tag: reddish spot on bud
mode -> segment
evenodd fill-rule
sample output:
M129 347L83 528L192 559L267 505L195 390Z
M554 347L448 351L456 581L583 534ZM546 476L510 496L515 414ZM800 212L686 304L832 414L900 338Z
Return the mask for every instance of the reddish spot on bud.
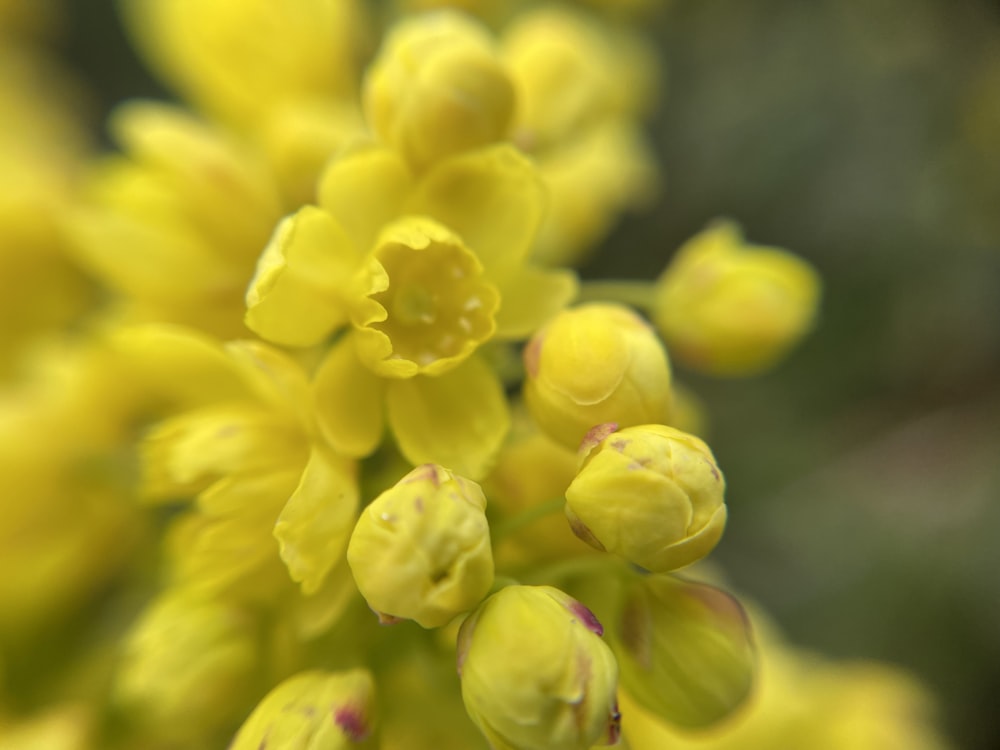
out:
M393 625L402 622L404 618L395 616L381 612L376 612L379 624L384 626Z
M423 513L424 507L423 499L421 496L417 496L414 501L414 505L415 509L418 514Z
M333 714L335 723L352 742L359 742L365 739L368 734L368 728L363 714L356 707L350 706L344 706L334 710Z
M578 453L581 457L588 455L594 448L606 438L618 430L618 424L612 422L597 425L593 427L586 433L581 442Z
M415 468L405 477L401 481L401 483L423 482L424 481L431 482L436 488L440 483L437 468L434 464L427 463Z
M613 705L610 713L607 734L605 740L607 745L616 745L620 739L621 731L621 715L616 701Z
M574 601L570 606L570 610L579 621L589 630L601 637L604 632L603 626L590 609L578 601Z
M605 546L580 519L574 516L572 517L567 516L571 529L576 536L591 546L601 551L606 551Z

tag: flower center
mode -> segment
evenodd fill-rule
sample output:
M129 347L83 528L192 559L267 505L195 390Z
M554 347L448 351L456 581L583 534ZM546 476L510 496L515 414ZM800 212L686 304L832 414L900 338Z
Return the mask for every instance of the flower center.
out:
M387 336L392 346L391 359L412 361L422 369L441 362L434 370L439 372L461 360L492 335L495 328L493 317L499 305L499 293L483 276L479 261L454 236L438 226L425 234L417 233L410 237L391 237L375 249L374 256L388 277L388 287L368 296L385 310L386 318L369 326Z

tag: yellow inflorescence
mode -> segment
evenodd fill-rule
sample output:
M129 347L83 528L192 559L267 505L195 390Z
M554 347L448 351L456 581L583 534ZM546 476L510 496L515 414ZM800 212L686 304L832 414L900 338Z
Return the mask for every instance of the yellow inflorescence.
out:
M121 4L134 44L182 101L123 103L110 117L114 154L89 154L55 87L32 85L28 3L0 2L0 105L12 124L0 133L0 256L0 745L64 750L335 750L352 747L582 750L626 736L633 750L683 746L673 733L756 712L738 732L776 731L786 747L812 747L802 727L821 730L852 750L876 732L860 694L889 711L918 705L904 684L873 672L807 671L768 640L760 701L747 707L757 658L744 610L728 593L671 575L711 553L726 526L725 480L702 435L705 418L696 398L674 388L670 358L715 374L742 374L773 365L814 323L820 285L809 265L783 251L746 245L731 224L715 225L683 247L660 280L625 294L580 283L572 267L594 251L624 212L653 196L659 173L642 128L661 74L656 56L625 19L656 2L535 7L529 2L396 2L376 13L357 0L125 0ZM805 725L788 719L781 699L804 674Z

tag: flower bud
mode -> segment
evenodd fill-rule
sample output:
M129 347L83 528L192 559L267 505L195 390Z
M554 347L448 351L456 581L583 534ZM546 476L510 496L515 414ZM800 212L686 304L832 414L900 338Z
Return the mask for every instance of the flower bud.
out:
M691 564L709 553L721 537L727 514L724 499L725 481L708 446L698 438L662 425L642 425L615 432L615 425L604 425L592 430L592 443L585 440L581 468L566 492L566 515L578 536L592 545L618 555L652 572L666 572Z
M357 746L369 736L375 684L367 670L357 669L338 673L307 671L285 680L264 697L240 729L228 750L297 750L304 747L313 750L339 750Z
M360 592L385 623L400 619L413 619L425 628L438 627L475 606L489 590L493 580L493 565L488 525L485 515L486 500L479 486L433 463L416 468L391 488L377 497L364 511L358 521L348 545L347 559Z
M619 723L616 698L618 668L610 648L600 638L603 630L588 608L557 589L546 586L509 586L496 593L462 624L458 642L458 664L466 710L494 748L506 750L583 750L595 744L612 744L617 740Z
M648 423L664 423L669 416L671 374L666 352L650 326L639 316L626 307L608 304L590 304L562 312L536 334L524 352L527 375L524 393L526 404L534 420L557 442L575 450L593 425L613 422L623 427Z
M446 156L501 140L509 127L515 103L513 85L498 58L488 31L475 22L451 12L442 11L419 16L401 23L392 31L367 75L364 87L364 104L368 118L374 129L385 142L402 152L412 164L421 167Z
M747 698L752 687L755 657L749 621L739 602L727 593L707 585L689 582L670 576L645 576L628 594L614 638L614 649L619 661L623 688L644 707L672 723L688 727L703 727L724 718Z
M164 594L147 609L128 636L114 687L116 701L138 722L157 734L181 743L205 733L220 729L237 719L246 706L258 660L258 645L254 623L246 613L218 599L206 599L186 589L178 589Z
M742 238L737 225L720 221L686 242L658 281L653 319L672 353L691 367L713 375L732 376L751 374L770 368L810 330L816 314L820 292L820 283L816 272L807 262L781 249L748 245Z

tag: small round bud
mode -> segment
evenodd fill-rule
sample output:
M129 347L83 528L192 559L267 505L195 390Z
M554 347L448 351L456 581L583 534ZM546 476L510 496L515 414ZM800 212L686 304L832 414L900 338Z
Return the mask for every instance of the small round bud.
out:
M592 613L583 605L554 587L508 586L491 597L463 623L458 639L458 664L466 710L493 747L514 750L584 750L595 744L614 743L618 736L619 718L616 701L618 668L611 650L600 637L603 630Z
M230 750L294 750L301 748L320 750L345 750L358 747L370 736L372 706L374 701L374 682L367 670L357 669L338 673L311 671L300 673L284 681L264 697L240 729L230 746Z
M749 621L740 603L727 593L707 585L689 582L670 576L644 576L628 593L613 642L621 669L622 685L641 705L674 724L689 727L703 727L722 719L743 703L750 693L753 681L755 657Z
M368 73L364 87L364 104L368 118L374 129L385 142L402 152L411 163L420 168L444 157L501 140L507 132L514 110L514 88L495 51L489 31L472 20L451 12L439 11L403 21L393 29Z
M426 628L438 627L476 606L487 593L493 581L493 565L488 525L485 515L486 500L479 486L437 465L426 464L415 469L378 497L363 511L348 544L347 558L359 590L383 622L410 618Z
M591 545L618 555L652 572L666 572L691 564L708 554L718 542L725 526L724 479L708 446L696 437L663 425L645 425L614 431L615 425L603 425L592 430L593 442L585 441L581 451L585 451L579 472L566 492L566 514L574 531Z
M161 736L183 744L201 734L219 730L238 718L245 709L245 701L251 697L259 650L254 622L247 613L218 599L206 599L186 589L176 589L163 594L148 607L127 637L114 684L114 700L141 725Z
M809 331L816 315L820 292L820 281L814 269L805 261L782 249L748 245L743 239L737 226L730 222L718 222L694 237L683 246L657 282L657 293L653 318L672 353L687 365L713 375L732 376L752 374L770 368Z
M651 327L639 316L626 307L609 304L589 304L562 312L536 334L525 350L526 377L524 393L526 404L533 418L549 436L574 450L593 425L612 422L624 427L638 424L666 422L671 400L671 374L666 352Z

